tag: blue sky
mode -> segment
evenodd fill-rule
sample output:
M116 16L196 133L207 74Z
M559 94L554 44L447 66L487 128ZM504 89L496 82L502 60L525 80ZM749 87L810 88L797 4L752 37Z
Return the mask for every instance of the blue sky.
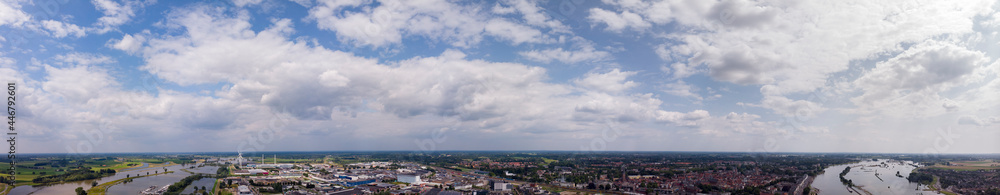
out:
M310 0L122 1L0 0L0 77L18 83L18 124L24 152L37 153L347 150L499 150L819 152L1000 153L1000 65L997 61L1000 23L999 5L991 1L936 2L932 1L778 1L722 0L488 1L484 2L424 1L316 1Z

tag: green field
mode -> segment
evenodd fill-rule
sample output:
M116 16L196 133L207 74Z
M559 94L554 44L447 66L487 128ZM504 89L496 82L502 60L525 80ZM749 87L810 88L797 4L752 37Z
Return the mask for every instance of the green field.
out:
M150 167L154 167L165 166L165 162L179 163L182 162L191 162L187 160L174 158L167 158L159 159L153 158L129 159L124 161L114 158L79 158L75 159L39 159L17 162L15 185L38 185L31 180L41 176L62 174L66 173L66 170L73 169L77 167L85 167L93 170L108 169L112 169L117 171L128 168L141 166L142 162L150 163ZM6 170L11 166L7 163L0 163L0 170ZM9 176L6 174L0 174L0 176Z
M961 171L982 170L987 170L1000 169L1000 163L995 162L991 161L951 161L949 165L937 165L925 167L932 169L944 169Z
M87 193L93 195L101 195L105 194L107 189L112 186L119 184L127 180L144 177L164 174L173 173L173 171L166 171L168 172L164 172L150 175L146 175L136 176L128 178L124 178L104 183L97 186L91 188L87 190Z
M545 158L543 156L542 160L545 161L540 165L547 165L553 162L558 162L558 160L551 159Z

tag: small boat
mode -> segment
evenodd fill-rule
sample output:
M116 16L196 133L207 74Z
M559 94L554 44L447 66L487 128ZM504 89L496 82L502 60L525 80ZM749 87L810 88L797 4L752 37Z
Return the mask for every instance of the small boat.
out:
M139 192L140 195L150 195L159 194L155 192L157 186L153 185L155 186L151 186L148 188Z
M158 194L162 194L168 190L168 189L171 185L172 184L167 184L169 185L166 185L162 187L158 190L155 192Z

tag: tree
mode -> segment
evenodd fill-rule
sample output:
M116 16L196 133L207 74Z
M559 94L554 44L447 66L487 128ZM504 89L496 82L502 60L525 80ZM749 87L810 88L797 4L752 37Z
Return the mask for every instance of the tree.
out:
M98 184L98 182L96 181L92 181L91 185L92 183L92 187L99 185Z
M87 194L86 191L84 191L82 187L79 187L75 189L77 195L85 195Z
M272 188L275 190L273 192L279 193L283 192L283 189L281 184L279 183L276 183L272 184Z

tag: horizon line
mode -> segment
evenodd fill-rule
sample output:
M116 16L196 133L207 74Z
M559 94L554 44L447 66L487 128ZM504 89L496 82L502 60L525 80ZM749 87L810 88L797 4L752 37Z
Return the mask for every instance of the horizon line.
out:
M513 153L522 152L548 152L571 153L670 153L730 153L753 154L882 154L905 155L1000 155L1000 152L990 153L939 153L935 154L915 153L893 152L764 152L742 151L686 151L678 150L674 151L664 150L660 151L624 150L588 151L570 150L437 150L431 151L409 150L303 150L299 151L265 151L243 152L246 153L287 153L294 152L309 153L330 152L339 153L362 152L371 152L376 153L380 152L393 153L403 152L408 153L430 153L453 152L509 152ZM187 154L210 153L238 153L235 151L202 151L200 152L101 152L79 153L60 153L52 152L30 153L18 153L22 155L56 155L60 154L71 155L90 155L113 154Z

